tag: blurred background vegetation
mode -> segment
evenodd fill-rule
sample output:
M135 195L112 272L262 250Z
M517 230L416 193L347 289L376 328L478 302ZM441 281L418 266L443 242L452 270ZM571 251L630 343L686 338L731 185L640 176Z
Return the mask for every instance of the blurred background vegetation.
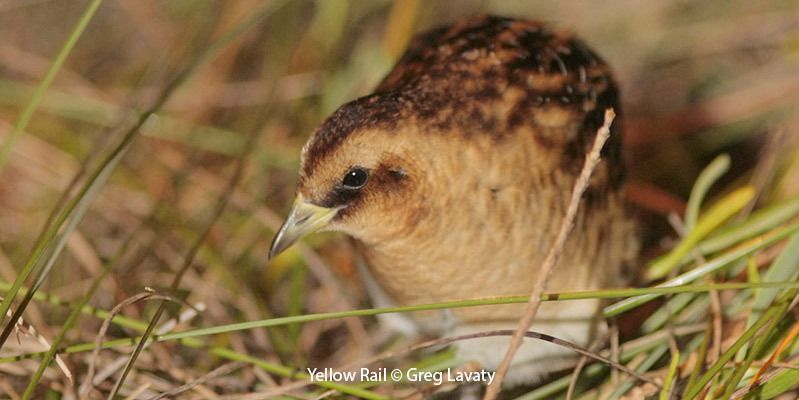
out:
M61 346L94 342L104 318L95 316L122 303L120 314L144 324L157 312L158 300L124 302L148 288L170 297L160 326L180 312L196 311L171 330L370 307L354 273L350 244L338 235L317 235L267 265L268 244L292 200L300 149L311 130L342 103L368 93L396 61L414 33L482 12L548 21L552 26L576 32L612 65L622 89L630 200L640 210L646 255L659 254L671 246L668 213L681 214L696 176L718 153L730 153L733 167L718 191L736 182L754 182L762 203L790 198L799 194L799 160L796 131L799 121L799 3L792 1L466 1L300 0L270 1L108 0L102 3L13 147L0 173L0 278L3 294L25 265L53 213L81 188L117 145L128 137L133 141L57 257L39 292L52 298L31 301L0 356L47 350L72 309L106 268L110 270L88 302L98 310L83 314L65 334ZM338 366L391 347L398 340L369 318L347 318L248 330L208 337L201 344L155 343L144 350L118 393L147 399L223 368L220 373L180 394L187 399L253 393L252 398L271 398L295 366ZM12 129L90 1L0 0L0 143L8 143ZM75 396L94 364L94 387L83 392L92 399L108 396L130 352L129 346L92 354L86 351L61 356L62 367L52 364L32 396ZM38 361L0 362L0 392L14 399L24 391ZM426 397L435 388L385 385L369 391L381 395ZM283 373L250 363L232 364L222 349L286 367ZM105 339L141 335L141 326L111 324ZM341 394L307 386L291 393L302 398ZM406 365L413 357L390 361Z

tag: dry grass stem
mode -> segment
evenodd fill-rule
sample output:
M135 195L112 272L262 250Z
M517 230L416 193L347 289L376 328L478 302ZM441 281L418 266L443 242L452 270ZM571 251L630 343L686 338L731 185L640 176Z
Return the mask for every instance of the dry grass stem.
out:
M181 304L182 302L175 299L169 296L157 295L153 291L150 290L134 295L124 300L115 306L110 312L107 318L105 318L95 338L95 345L88 363L89 369L79 391L82 396L87 395L90 385L94 385L93 381L96 362L98 358L103 342L112 320L126 307L141 301L156 299L156 300L171 301Z
M565 244L574 223L581 198L589 183L592 172L601 159L600 153L610 134L610 127L615 117L613 109L608 109L605 113L603 124L598 130L591 149L587 154L580 174L575 182L567 209L554 242L542 264L539 274L523 316L519 322L517 330L497 371L494 381L489 385L484 398L486 400L494 400L499 393L503 379L509 368L514 355L521 344L525 333L529 328L533 321L540 305L540 297L545 290L548 281L563 252Z
M230 362L232 363L225 364L213 370L207 374L188 383L171 390L150 398L149 400L158 400L170 397L174 397L195 387L218 377L227 375L246 365L244 362Z

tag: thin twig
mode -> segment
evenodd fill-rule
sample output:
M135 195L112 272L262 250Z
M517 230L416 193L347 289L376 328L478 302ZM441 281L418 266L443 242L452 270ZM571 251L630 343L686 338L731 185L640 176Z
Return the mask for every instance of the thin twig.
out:
M568 386L566 394L566 400L572 400L577 383L579 377L585 365L587 364L588 358L587 356L582 356L579 360L572 373L571 379ZM587 349L592 352L597 352L605 340L607 340L607 334L605 337L600 339L596 339L592 345ZM618 359L613 357L614 353L612 352L611 360L618 362ZM615 344L618 346L618 343Z
M756 390L761 387L785 369L790 369L795 370L799 369L799 366L791 364L799 359L799 355L795 355L788 358L782 362L769 365L775 369L762 375L760 380L753 384L744 386L739 389L729 398L733 400L741 398L750 393L756 393ZM767 362L751 362L752 367L767 365ZM734 361L729 364L736 365L741 365L744 363Z
M208 381L218 377L227 375L244 366L247 363L239 361L240 362L232 362L221 366L213 370L207 374L188 383L150 398L149 400L158 400L170 397L176 396L195 387L195 386L203 384Z
M102 344L106 334L114 317L120 313L122 309L130 305L144 300L157 299L168 301L174 301L173 297L158 295L151 291L145 291L129 297L118 304L112 309L104 320L95 338L95 345L88 362L89 368L83 384L78 392L84 395L88 394L88 389L94 376L96 360L98 359L100 350L102 349Z
M177 324L188 321L198 315L198 313L204 310L204 306L201 302L193 305L191 305L177 316L164 322L156 330L156 335L164 334L173 330ZM107 379L114 374L125 365L129 357L127 356L121 356L106 364L104 368L96 372L91 382L85 382L81 387L81 391L88 391L88 385L97 386L103 381Z
M18 318L15 323L15 328L17 335L16 339L19 344L20 340L19 333L32 337L40 344L46 347L52 347L49 341L40 333L37 330L31 323L26 324L25 320ZM67 379L70 384L75 381L73 375L60 356L56 355L54 358L57 365ZM10 310L6 313L10 315ZM0 296L0 300L4 297Z
M598 130L592 148L586 156L585 162L579 176L574 185L568 207L564 216L554 244L550 249L543 263L523 316L520 320L515 334L512 338L506 353L496 372L495 380L488 386L484 399L489 400L495 399L499 393L502 382L509 368L514 355L520 346L525 332L530 328L540 305L540 296L545 291L547 283L564 249L566 241L572 229L581 198L588 185L592 172L600 160L600 153L610 134L610 127L615 117L614 109L606 109L603 124Z
M620 349L619 348L619 332L618 327L615 318L610 328L610 359L615 362L619 362ZM614 369L611 373L611 381L614 386L618 384L619 380L619 376Z

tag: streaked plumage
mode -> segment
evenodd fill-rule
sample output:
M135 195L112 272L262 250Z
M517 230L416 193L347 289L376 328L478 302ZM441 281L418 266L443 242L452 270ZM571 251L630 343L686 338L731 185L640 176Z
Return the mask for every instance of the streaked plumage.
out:
M365 281L371 281L370 293L378 302L405 305L490 296L528 294L565 211L572 186L607 107L619 112L617 88L605 63L584 44L566 32L552 32L539 23L481 15L419 36L374 93L341 106L313 133L303 150L297 204L272 246L277 253L301 235L317 229L341 231L351 236L365 262ZM550 282L550 290L582 290L616 286L622 281L622 266L632 258L636 247L620 193L623 171L620 154L620 126L617 122L581 206L577 222L563 257ZM514 327L523 307L514 305L456 309L444 316L434 312L415 314L413 324L438 335ZM543 304L533 328L584 345L595 332L597 300ZM548 344L530 341L517 354L509 382L531 381L562 362L569 352ZM459 356L494 369L503 356L507 338L493 338L459 343Z

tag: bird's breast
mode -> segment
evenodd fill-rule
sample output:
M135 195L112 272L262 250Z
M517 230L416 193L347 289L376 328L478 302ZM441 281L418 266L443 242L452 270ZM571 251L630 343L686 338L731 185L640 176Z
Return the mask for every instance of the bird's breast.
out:
M542 147L532 135L520 135L498 143L461 142L455 151L438 151L425 184L426 189L413 207L404 207L411 213L423 213L424 218L405 217L413 223L402 234L376 240L366 237L359 238L359 247L377 283L400 304L405 305L484 297L528 294L531 290L542 262L561 224L574 178L570 172L557 167L557 154L550 148ZM579 290L600 288L617 279L620 266L629 253L625 248L630 239L630 226L619 193L608 191L605 201L589 204L585 202L560 264L548 286L553 290ZM515 318L519 314L520 307L505 306L489 308L472 308L455 312L462 318L479 320Z

